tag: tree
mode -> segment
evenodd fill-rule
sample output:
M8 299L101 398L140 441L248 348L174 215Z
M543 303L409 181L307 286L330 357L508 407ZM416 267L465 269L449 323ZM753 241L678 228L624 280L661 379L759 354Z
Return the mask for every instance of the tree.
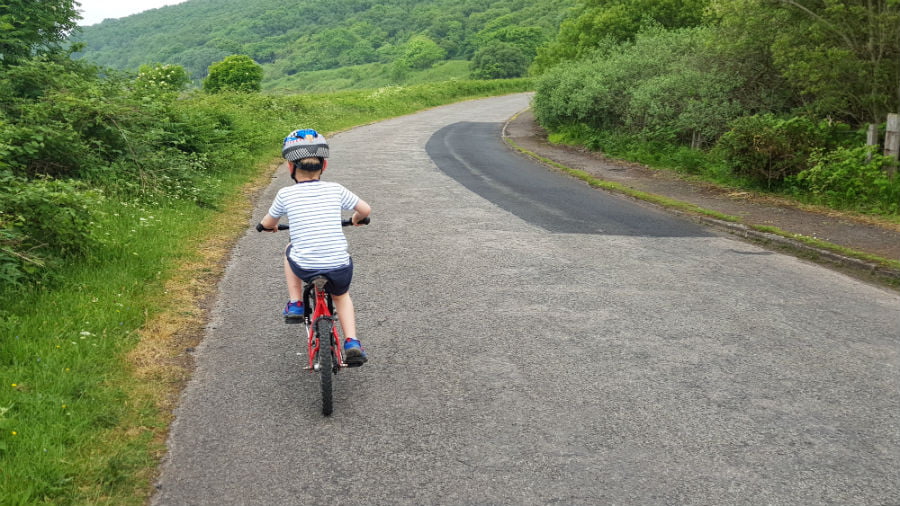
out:
M888 112L896 112L900 107L900 0L777 0L776 5L792 14L797 21L795 29L782 34L772 47L773 59L786 78L794 82L805 95L814 98L813 109L822 114L837 114L857 124L868 122L881 123Z
M75 0L8 0L0 3L0 65L10 65L37 52L56 50L76 26L76 22L80 17L75 9Z
M633 40L643 24L652 23L668 29L698 26L703 22L703 13L710 0L581 0L576 10L576 14L562 23L556 40L539 50L535 62L535 71L542 72L563 61L573 60L586 56L607 40L619 42Z
M208 92L215 93L228 90L233 91L252 92L261 90L261 83L263 76L263 68L246 55L232 55L219 62L215 63L209 67L209 74L203 83L203 89Z
M403 66L410 69L424 69L429 67L446 56L446 52L431 39L423 35L419 35L411 38L404 46L398 62Z
M477 51L474 56L471 65L472 77L476 79L501 79L521 77L527 73L530 59L523 48L509 43L495 41Z
M504 26L504 27L487 31L480 32L476 37L476 43L480 49L496 42L506 43L521 48L529 61L535 57L538 48L546 42L546 37L542 28L535 26Z

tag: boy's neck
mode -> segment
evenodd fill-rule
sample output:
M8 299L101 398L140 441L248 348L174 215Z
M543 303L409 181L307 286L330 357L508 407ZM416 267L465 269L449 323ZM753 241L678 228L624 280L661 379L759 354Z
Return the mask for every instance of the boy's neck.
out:
M315 181L320 179L321 175L321 173L317 174L308 176L305 176L301 174L295 174L295 179L297 183L304 182Z

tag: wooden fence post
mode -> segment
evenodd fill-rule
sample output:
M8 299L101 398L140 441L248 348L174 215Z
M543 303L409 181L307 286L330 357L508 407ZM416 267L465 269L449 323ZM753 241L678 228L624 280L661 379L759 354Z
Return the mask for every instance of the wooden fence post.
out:
M896 159L897 159L900 154L900 115L893 113L888 114L885 141L885 148L884 152L885 156L891 156Z
M866 146L878 146L878 125L873 123L868 124L867 139ZM872 151L871 149L867 155L866 161L869 162L872 160Z

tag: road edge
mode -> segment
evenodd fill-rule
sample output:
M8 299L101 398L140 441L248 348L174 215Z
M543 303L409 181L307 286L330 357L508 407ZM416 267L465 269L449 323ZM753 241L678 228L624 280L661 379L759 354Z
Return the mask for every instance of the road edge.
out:
M622 185L605 180L578 169L571 168L523 148L508 136L508 127L517 117L531 108L526 108L507 119L501 130L501 138L508 147L550 168L581 179L592 187L636 199L671 213L709 226L763 246L775 249L829 267L836 267L860 277L900 291L900 269L887 264L888 260L859 251L843 247L824 241L790 233L773 227L771 232L758 230L742 222L739 217L729 216L682 201L644 192L625 191ZM591 184L589 179L607 184ZM876 259L867 261L867 257Z

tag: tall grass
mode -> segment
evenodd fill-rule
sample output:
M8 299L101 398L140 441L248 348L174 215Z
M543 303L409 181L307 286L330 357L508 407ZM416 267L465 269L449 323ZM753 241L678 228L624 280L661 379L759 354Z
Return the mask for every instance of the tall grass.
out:
M153 352L136 354L150 339L158 339L171 349L181 328L167 329L165 335L147 326L149 321L177 321L197 304L173 305L174 294L166 292L185 264L198 264L196 272L212 272L223 256L202 251L211 238L226 245L242 232L239 225L213 233L214 227L203 229L197 226L214 220L243 224L249 203L242 195L248 182L265 178L285 131L304 125L330 132L463 99L529 90L528 80L458 82L410 87L393 87L328 95L283 96L257 95L197 95L180 105L199 112L212 111L227 118L232 141L218 147L215 156L220 157L212 205L199 206L188 200L131 201L108 198L100 204L92 233L100 244L83 260L70 264L53 286L0 287L0 505L53 504L63 505L144 504L149 494L169 417L165 400L174 396L185 370L172 361L172 355L158 356ZM201 297L203 289L187 288L188 296ZM242 201L236 208L225 204Z

